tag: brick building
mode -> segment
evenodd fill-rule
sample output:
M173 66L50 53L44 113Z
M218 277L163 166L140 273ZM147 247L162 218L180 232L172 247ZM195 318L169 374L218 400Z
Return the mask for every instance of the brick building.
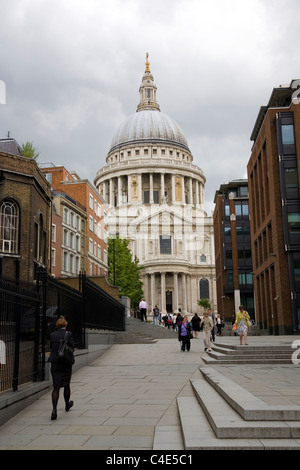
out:
M13 139L0 139L0 276L4 278L32 282L35 278L37 267L41 266L47 269L50 267L50 251L51 191L50 187L34 160L21 156L19 147ZM1 151L2 147L6 151Z
M248 181L244 179L232 181L221 185L215 196L215 207L213 216L216 269L217 301L218 301L217 310L225 320L230 321L233 314L237 312L241 303L251 316L255 320L253 282L252 268L249 212L248 189Z
M62 166L41 167L41 169L54 191L55 203L56 209L62 218L62 246L61 261L62 265L61 276L78 275L78 268L83 269L90 276L106 275L108 270L107 257L106 231L107 227L105 222L106 208L101 197L94 186L87 180L83 180L74 172L70 173ZM54 246L52 242L52 254L54 257ZM56 275L59 275L56 268Z
M290 84L274 88L267 105L260 108L251 137L253 144L251 156L247 166L249 191L249 204L253 271L254 277L256 318L261 330L271 334L289 334L300 331L300 196L299 192L300 126L300 103L299 94L300 80L293 80Z

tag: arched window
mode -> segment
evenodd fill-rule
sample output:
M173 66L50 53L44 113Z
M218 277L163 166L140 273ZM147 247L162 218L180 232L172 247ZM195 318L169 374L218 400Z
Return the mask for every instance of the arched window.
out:
M209 299L209 283L208 279L204 278L203 277L200 281L200 299Z
M4 253L8 253L17 254L19 249L18 245L19 233L19 210L18 206L14 201L10 200L6 200L1 202L0 211L0 251Z

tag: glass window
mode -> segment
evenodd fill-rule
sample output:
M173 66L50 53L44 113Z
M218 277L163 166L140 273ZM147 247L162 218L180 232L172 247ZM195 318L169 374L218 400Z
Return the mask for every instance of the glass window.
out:
M144 191L144 203L147 204L150 202L149 195L149 191Z
M160 253L163 254L170 254L172 253L171 246L171 236L167 235L161 235L160 238Z
M241 216L242 214L242 208L241 204L235 204L235 213L237 216Z
M159 203L159 192L157 191L153 191L153 199L155 204Z
M248 187L246 186L240 186L239 191L239 193L241 197L246 196L247 198L248 194Z
M298 177L297 168L285 168L285 180L286 188L297 188L298 186Z
M0 214L0 241L1 245L0 247L0 251L7 253L17 253L18 249L19 223L19 212L17 204L12 201L5 201L1 203Z
M224 229L224 236L227 237L231 237L231 227L229 226L225 226Z
M209 299L209 283L208 279L204 278L203 277L200 281L200 299Z
M281 126L282 134L282 143L285 145L290 145L295 143L294 134L294 128L293 124L287 124Z
M294 233L298 232L296 233L300 232L300 213L288 213L288 224L290 232Z

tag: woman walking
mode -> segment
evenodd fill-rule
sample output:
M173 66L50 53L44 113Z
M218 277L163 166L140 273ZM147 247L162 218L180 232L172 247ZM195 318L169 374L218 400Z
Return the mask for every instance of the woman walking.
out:
M201 322L201 326L203 323L203 336L204 346L204 350L210 352L211 350L211 333L213 325L213 321L210 315L210 310L206 310L205 312L204 310L204 316Z
M70 389L70 384L72 372L72 365L67 365L58 359L58 351L61 339L64 339L66 334L69 345L74 349L74 342L72 333L66 330L67 324L68 324L64 317L60 317L56 323L57 330L51 333L50 338L50 344L51 352L48 360L51 364L51 373L53 381L52 402L53 408L51 416L51 420L55 420L57 417L57 407L60 389L62 386L64 389L65 411L69 411L73 405L73 401L70 401L71 390Z
M192 328L195 333L195 338L198 339L198 337L200 329L200 324L201 320L197 313L196 312L191 321L192 325Z
M191 326L186 316L183 319L181 327L180 337L182 342L181 350L184 351L185 351L186 348L188 352L190 349L190 339L192 334L191 331Z
M248 345L247 341L248 327L250 324L250 317L248 312L244 310L242 304L239 308L239 312L237 312L236 317L236 327L237 325L236 331L240 338L240 345L242 345L243 338L244 336L244 345Z

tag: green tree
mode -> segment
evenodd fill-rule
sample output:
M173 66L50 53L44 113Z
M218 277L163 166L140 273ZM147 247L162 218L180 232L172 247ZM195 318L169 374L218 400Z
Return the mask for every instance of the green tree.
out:
M25 144L23 143L21 147L22 152L23 156L27 157L28 158L37 159L39 155L39 153L37 153L37 149L34 147L32 142L26 142Z
M132 308L137 307L140 300L143 296L143 285L140 278L140 270L142 269L139 265L138 259L136 257L133 259L131 251L128 247L129 243L128 239L120 239L118 235L116 237L108 239L108 267L109 271L108 275L108 279L111 284L119 287L121 295L127 296L130 299Z
M209 299L205 298L204 299L200 299L198 302L198 305L202 306L205 310L210 309L211 309L211 305L209 301Z

